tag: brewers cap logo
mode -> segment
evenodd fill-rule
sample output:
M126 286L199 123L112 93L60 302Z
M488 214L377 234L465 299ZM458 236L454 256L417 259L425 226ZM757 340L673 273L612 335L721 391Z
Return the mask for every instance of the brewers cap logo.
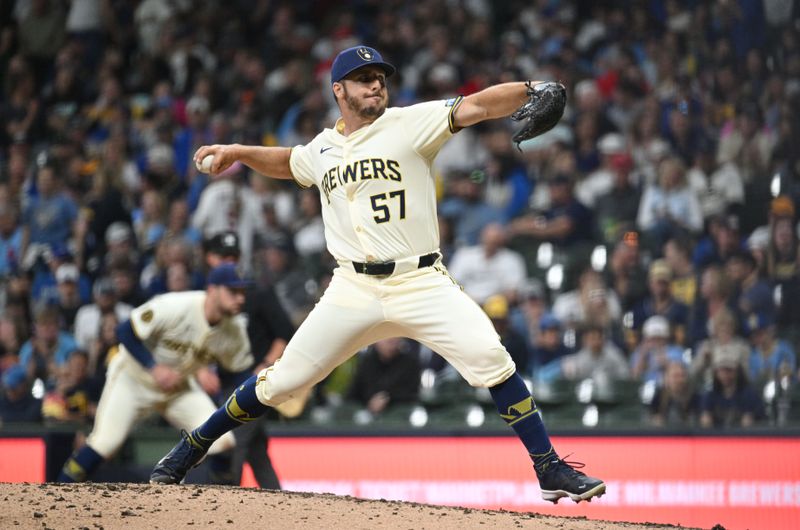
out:
M148 323L152 320L153 316L153 310L149 309L142 313L141 320L146 323Z
M362 47L357 50L357 54L365 61L372 61L373 59L373 55L371 51L369 49Z
M224 238L223 239L223 244L226 246L231 246L231 247L236 245L236 239L234 235L229 233L230 234L225 234Z

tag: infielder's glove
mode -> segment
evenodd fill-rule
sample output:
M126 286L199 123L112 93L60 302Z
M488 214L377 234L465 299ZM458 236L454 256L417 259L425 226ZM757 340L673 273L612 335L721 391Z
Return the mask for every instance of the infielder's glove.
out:
M553 82L545 82L532 85L530 81L526 83L529 100L525 103L510 116L512 120L519 121L526 120L521 128L516 132L512 138L519 150L522 141L536 137L553 128L558 122L562 116L566 105L566 89L561 83Z

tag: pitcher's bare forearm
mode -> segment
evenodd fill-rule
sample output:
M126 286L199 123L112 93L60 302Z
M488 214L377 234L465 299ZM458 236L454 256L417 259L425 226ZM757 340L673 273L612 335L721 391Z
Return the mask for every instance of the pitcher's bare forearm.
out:
M195 163L200 163L207 155L213 155L213 161L211 167L211 174L217 174L226 170L234 163L238 161L263 175L278 179L292 179L289 163L291 148L285 147L275 147L253 146L234 144L225 145L215 144L216 145L203 146L198 149L194 156Z
M266 176L278 179L293 179L289 163L291 148L285 147L246 146L237 144L238 160L257 172Z
M470 126L485 120L500 118L509 116L528 100L527 89L525 82L509 82L491 86L464 98L456 110L454 116L454 124L459 128ZM533 86L542 81L532 81Z

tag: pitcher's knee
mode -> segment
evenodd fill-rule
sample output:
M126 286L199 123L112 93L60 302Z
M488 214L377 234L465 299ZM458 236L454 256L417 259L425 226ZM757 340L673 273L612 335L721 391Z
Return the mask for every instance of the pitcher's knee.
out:
M516 372L516 367L514 362L508 352L503 348L493 348L484 353L479 361L470 363L467 361L466 366L462 374L470 385L474 387L489 388L501 383L507 379Z
M298 395L302 394L302 390L307 386L307 382L299 378L288 375L286 371L276 372L270 367L259 372L256 384L256 397L262 404L274 407Z
M210 447L208 453L209 455L218 454L232 449L236 446L235 438L232 432L228 432L214 442Z

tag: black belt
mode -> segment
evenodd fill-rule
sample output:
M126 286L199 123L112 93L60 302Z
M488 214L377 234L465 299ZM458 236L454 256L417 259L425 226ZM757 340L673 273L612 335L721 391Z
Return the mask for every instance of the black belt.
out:
M388 262L368 262L364 263L356 262L352 262L355 271L362 274L379 276L390 275L394 272L396 263L393 261ZM438 252L435 252L420 256L417 269L430 266L434 264L440 256Z

